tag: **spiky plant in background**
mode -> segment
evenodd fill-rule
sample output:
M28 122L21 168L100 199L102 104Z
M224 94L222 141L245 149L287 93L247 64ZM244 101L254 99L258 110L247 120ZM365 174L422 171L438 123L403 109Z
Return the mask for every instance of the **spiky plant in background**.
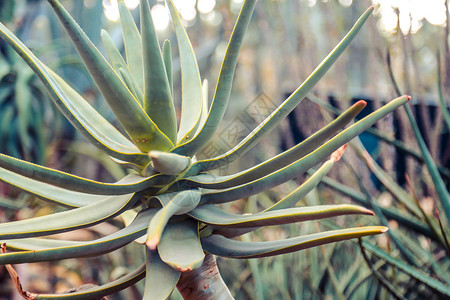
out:
M213 255L236 258L256 258L287 253L328 243L385 232L388 228L381 226L350 228L267 242L245 242L231 239L264 226L291 223L348 214L372 214L368 209L351 205L334 205L291 208L312 189L340 158L346 143L393 110L407 102L408 96L398 98L347 128L343 129L366 105L363 101L356 103L327 126L296 146L252 168L226 176L214 176L207 172L229 163L248 151L291 112L332 65L358 32L373 10L369 8L344 38L297 90L291 95L241 142L230 150L217 157L196 161L195 154L211 140L224 115L230 95L239 49L257 0L248 0L244 2L230 39L219 75L215 93L209 105L205 85L201 81L193 49L172 1L167 0L177 37L182 70L182 103L180 124L178 128L173 100L170 43L165 41L161 50L155 31L147 0L141 0L141 33L123 2L119 1L126 53L125 61L106 32L102 31L102 39L109 58L108 62L57 0L48 0L73 42L94 80L125 131L127 137L111 125L59 76L44 64L1 23L0 35L22 57L41 80L55 103L71 123L91 142L120 164L131 169L129 175L114 183L98 182L0 154L0 179L40 198L72 209L46 216L0 224L0 235L5 253L0 255L0 264L6 265L18 286L19 281L10 264L35 262L101 255L125 246L134 241L145 244L146 260L138 270L107 284L60 295L39 295L22 291L23 296L30 299L91 299L114 293L134 284L145 277L144 299L166 299L176 285L185 299L200 299L233 298L217 272ZM222 210L217 204L238 200L274 187L295 177L325 160L311 178L290 194L262 212L250 215L235 215ZM40 237L91 226L109 220L121 215L126 227L113 234L88 242L61 240ZM6 248L24 251L6 252Z

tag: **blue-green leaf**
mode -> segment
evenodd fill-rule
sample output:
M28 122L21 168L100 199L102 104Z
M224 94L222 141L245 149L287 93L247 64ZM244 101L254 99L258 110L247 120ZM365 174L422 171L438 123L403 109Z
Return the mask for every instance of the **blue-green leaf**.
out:
M235 258L254 258L271 256L288 253L305 249L329 243L370 235L378 234L386 232L389 228L381 226L368 226L366 227L358 227L318 233L282 240L263 242L244 242L226 238L220 235L213 235L201 239L202 243L203 249L209 253L221 256Z
M145 111L167 137L175 144L177 133L177 124L172 96L166 71L156 33L150 11L148 0L140 0L141 24L142 43L143 49L144 77L144 107Z

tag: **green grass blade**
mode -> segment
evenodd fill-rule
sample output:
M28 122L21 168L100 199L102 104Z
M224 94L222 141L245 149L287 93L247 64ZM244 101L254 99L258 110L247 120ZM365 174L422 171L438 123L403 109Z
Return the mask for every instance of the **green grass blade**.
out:
M362 245L364 248L388 263L389 264L397 268L408 275L431 288L443 294L443 295L450 296L450 286L435 279L431 277L419 270L407 264L399 259L395 258L384 251L375 246L363 241Z
M113 281L109 283L103 285L97 286L87 289L63 294L40 294L36 295L36 300L70 300L93 299L100 299L105 296L115 293L134 285L145 277L146 272L146 268L145 264L144 264L132 272Z
M74 90L63 80L48 68L15 36L0 22L0 35L22 58L27 63L42 82L56 105L71 123L92 143L110 155L126 161L132 161L136 163L141 164L148 160L135 146L108 122Z
M277 170L282 166L285 166L301 158L318 147L337 132L343 128L359 114L363 110L366 105L366 101L358 101L326 126L321 129L297 145L257 166L248 171L245 176L248 180L252 180L268 174ZM196 173L219 167L230 162L230 159L234 159L225 154L215 158L199 161L192 166L192 173ZM233 153L239 150L230 150L228 153L235 157Z
M362 207L353 205L332 205L314 206L290 208L269 211L253 214L235 214L229 213L213 205L205 204L200 206L188 213L192 217L203 223L211 225L215 227L238 228L242 228L266 226L286 224L320 219L333 217L341 215L360 214L374 215L371 211Z
M421 218L422 216L420 210L416 205L413 197L412 197L401 187L396 183L394 179L389 176L376 162L370 155L359 140L353 144L357 154L365 161L368 167L371 171L376 177L393 196L407 208L416 217Z
M125 194L139 191L163 185L170 181L170 176L157 174L150 177L142 177L135 174L131 174L114 183L106 183L92 180L35 164L28 162L2 154L0 154L0 167L17 173L17 174L28 177L32 179L47 183L74 191L85 193L109 195Z
M226 160L231 161L249 150L274 128L299 104L315 85L325 74L350 43L359 31L372 12L375 7L372 6L363 14L348 33L341 41L313 72L297 90L290 96L273 112L261 123L245 138L235 147L223 155L227 157ZM211 114L213 111L213 106L211 109ZM174 151L178 151L176 147Z
M442 90L442 83L441 66L441 62L440 55L438 52L437 57L437 84L439 100L439 104L447 127L447 130L450 131L450 116L447 105L444 98Z
M13 239L22 238L43 236L66 231L92 226L119 215L139 200L140 196L136 194L128 194L117 196L111 196L89 205L67 211L19 221L0 224L0 239Z
M102 195L88 194L77 192L62 188L35 180L26 177L2 168L0 168L0 181L1 181L14 186L28 193L35 195L40 198L49 202L69 207L79 207L88 205L106 198Z
M189 219L184 221L168 224L168 225L163 234L160 242L158 246L158 252L162 260L176 270L183 272L191 271L201 266L205 256L198 235L198 222Z
M254 181L232 188L217 192L207 191L203 191L202 201L216 203L221 203L236 200L260 192L269 188L274 187L306 171L318 163L322 161L329 155L358 135L379 120L400 106L404 104L410 99L408 95L394 99L394 100L362 119L338 134L323 145L301 159L271 174ZM205 182L198 186L209 188L217 188L228 187L231 182L234 184L239 183L239 176L233 175L214 178L207 178L212 183ZM246 173L244 171L238 174Z
M128 88L93 44L75 21L62 6L57 0L48 0L73 42L85 64L97 85L120 122L138 148L145 153L151 150L167 150L173 147L173 143L164 134L145 112L137 100L131 93Z
M413 114L409 106L405 106L406 112L409 119L418 143L420 149L424 158L424 160L433 182L438 196L440 200L442 206L447 220L450 220L450 195L444 182L440 175L436 165L433 158L430 153L420 132L418 125L414 118Z
M177 123L173 101L165 67L157 37L150 11L148 0L140 0L141 23L141 27L143 51L144 75L144 109L149 116L174 144L176 143L177 129Z
M292 238L281 240L265 242L243 242L229 239L219 235L213 235L202 239L202 245L204 250L209 253L226 257L246 259L251 258L264 257L278 255L297 251L321 245L365 236L378 234L386 232L388 228L381 226L369 226L365 227L358 227L318 233Z
M0 254L0 265L9 264L27 263L48 261L57 260L80 257L88 257L97 256L111 252L128 244L146 234L147 225L156 212L156 209L141 212L133 221L133 222L124 228L110 235L91 241L71 241L36 238L0 241L2 243L6 243L8 248L27 250L28 251L14 252Z
M424 235L429 238L436 240L436 237L433 232L427 225L427 224L412 216L400 212L396 209L392 207L381 207L374 203L370 203L367 196L363 193L352 188L344 185L328 177L324 177L322 180L322 183L329 187L342 194L349 197L358 203L366 207L377 206L383 214L385 216L390 219L394 220L408 229L416 231L416 232Z
M145 288L143 298L143 300L164 300L168 298L176 286L181 274L180 272L174 269L162 261L157 251L151 251L147 248L146 255L146 269Z
M128 68L141 91L143 88L144 77L143 72L143 56L142 43L141 36L132 16L126 5L123 0L119 0L118 3L121 24Z
M406 104L405 108L407 116L410 122L420 150L424 159L425 165L426 165L435 187L436 191L441 203L445 213L447 220L450 220L450 195L442 178L439 173L438 169L434 160L429 151L420 131L419 127L409 106ZM387 60L387 64L390 78L392 82L397 93L399 94L400 92L397 82L394 76L390 59L390 56L388 52Z
M178 132L177 142L182 144L193 138L198 128L202 111L202 87L201 80L195 53L177 10L172 0L167 0L168 5L177 38L179 50L181 66L182 82L182 105L180 125Z
M188 141L174 148L174 152L182 155L193 156L197 151L208 143L213 136L222 120L227 107L231 92L233 79L238 57L239 50L241 46L245 32L249 23L257 0L245 0L243 4L229 42L222 65L219 76L214 97L212 101L210 112L204 125L194 137Z

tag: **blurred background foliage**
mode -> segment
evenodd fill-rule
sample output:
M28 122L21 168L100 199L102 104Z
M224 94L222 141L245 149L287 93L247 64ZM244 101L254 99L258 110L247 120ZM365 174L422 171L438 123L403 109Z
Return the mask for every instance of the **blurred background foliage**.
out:
M277 257L244 261L224 259L218 261L224 279L237 299L442 299L449 294L450 267L448 237L449 213L446 208L450 178L450 119L448 111L450 100L449 1L381 0L260 0L258 4L241 52L230 107L215 142L204 149L206 157L226 151L242 139L311 72L369 5L379 4L374 15L343 56L285 122L280 132L274 132L251 153L221 172L228 173L246 168L296 144L326 124L339 109L347 108L357 100L364 99L369 103L362 116L395 97L399 91L412 96L411 107L419 131L414 131L415 121L410 119L406 109L397 110L355 141L340 163L316 190L307 195L298 205L311 205L356 202L374 210L377 217L338 217L334 223L323 221L259 230L244 237L250 240L270 240L344 226L384 224L392 228L388 234L358 242L345 242ZM0 149L3 153L97 180L111 180L122 177L124 171L83 140L54 108L33 73L0 40ZM109 119L112 115L46 3L38 0L1 0L0 5L0 20L10 28L42 59L66 79ZM196 52L202 74L210 83L210 96L232 26L240 7L241 0L175 0ZM97 284L122 275L142 254L132 246L102 258L16 266L25 288L37 292L61 292L82 284L81 277L90 279L88 283ZM100 28L107 28L119 49L124 50L116 0L67 0L62 1L96 45L100 45ZM58 209L0 184L0 221L46 214ZM292 181L256 198L243 199L228 210L253 213L262 210L292 191L298 185ZM149 0L161 43L165 39L175 40L164 1ZM73 239L90 239L118 229L119 221L77 231ZM0 268L0 299L21 299L13 292L5 270ZM110 298L115 299L135 299L143 287L139 285ZM179 85L179 62L174 58L174 85ZM127 0L130 9L137 8L138 0ZM429 168L435 165L442 185ZM429 153L420 147L421 136ZM177 57L175 44L172 55ZM133 16L139 18L138 9Z

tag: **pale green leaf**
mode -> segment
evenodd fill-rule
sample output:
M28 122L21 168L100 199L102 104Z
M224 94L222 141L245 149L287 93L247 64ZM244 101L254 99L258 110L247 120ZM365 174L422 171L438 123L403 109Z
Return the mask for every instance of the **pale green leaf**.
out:
M181 67L181 72L182 76L181 80L182 84L182 105L180 125L178 132L177 142L182 144L193 138L199 125L202 112L202 87L201 80L195 53L177 10L172 0L167 0L178 43Z
M177 133L177 123L172 96L162 55L151 15L150 8L147 0L140 0L141 28L143 52L144 74L144 107L145 111L167 137L175 144Z
M251 258L264 257L278 255L297 251L321 245L365 236L378 234L386 232L388 228L381 226L368 226L366 227L358 227L318 233L288 239L264 242L242 242L226 238L220 235L212 235L201 240L204 250L212 254L233 258Z
M186 220L168 224L168 225L163 234L160 242L158 246L158 252L162 260L173 268L182 272L190 271L201 266L205 256L198 235L198 222L188 219Z
M143 300L164 300L168 298L176 286L181 274L180 272L172 268L168 265L162 261L157 251L152 251L147 248L146 255L146 268L145 289L144 291Z

